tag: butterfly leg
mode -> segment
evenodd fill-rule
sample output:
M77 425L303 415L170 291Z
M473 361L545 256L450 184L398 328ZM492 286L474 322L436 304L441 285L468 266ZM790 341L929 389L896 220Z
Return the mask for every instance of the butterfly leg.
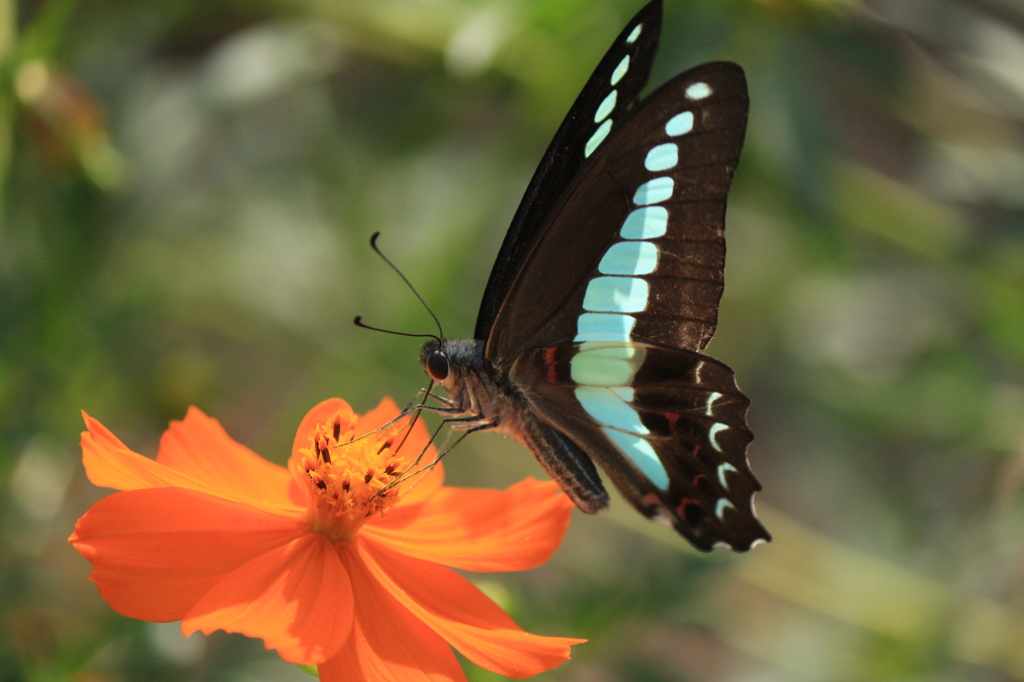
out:
M466 410L452 404L447 406L436 406L422 405L420 408L421 410L437 414L464 414Z
M468 435L475 432L495 428L498 424L484 420L482 416L474 415L466 415L459 417L446 418L439 424L430 437L429 441L402 476L392 481L377 492L378 496L394 486L433 467ZM434 459L423 467L419 467L419 463L430 447L435 442L445 426L450 426L454 429L465 430L453 445L447 445L450 434L445 439Z
M451 426L452 430L458 430L465 431L465 435L476 432L496 428L499 424L480 415L471 415L464 417L445 419L444 423Z
M420 389L419 393L425 395L426 397L435 399L445 407L454 407L454 402L447 398L438 395L427 389ZM432 409L423 404L422 409Z
M450 426L454 430L464 430L454 444L449 446L448 442L451 432L446 437L433 461L425 466L429 468L435 465L470 434L476 432L495 428L497 423L489 421L484 421L480 416L471 415L462 417L451 418L443 420L431 437L430 442L433 443L445 426ZM414 460L413 467L417 466L426 449Z

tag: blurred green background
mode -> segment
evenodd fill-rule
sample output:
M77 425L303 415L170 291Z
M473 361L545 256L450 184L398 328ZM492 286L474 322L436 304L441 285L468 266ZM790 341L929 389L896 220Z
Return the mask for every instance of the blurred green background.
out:
M84 480L77 443L84 408L138 451L154 454L160 432L192 403L221 420L231 435L270 459L283 463L299 418L316 402L337 394L365 411L387 393L404 402L425 382L417 363L418 341L357 330L351 318L406 331L433 331L421 307L366 246L372 232L435 308L450 336L468 336L493 257L534 166L580 86L641 0L0 0L0 681L302 680L302 674L238 635L181 638L176 625L143 624L113 614L86 578L90 566L65 542L76 518L105 493ZM729 204L727 285L712 354L731 364L752 402L752 466L764 485L757 507L776 541L744 555L695 553L678 537L616 503L601 517L576 516L563 547L548 565L526 574L472 576L530 631L591 639L544 679L578 681L1024 680L1024 8L1019 0L669 0L654 84L708 59L733 59L747 70L751 94L750 131ZM527 452L497 436L481 433L447 459L450 482L499 487L541 471ZM474 682L495 677L467 665Z

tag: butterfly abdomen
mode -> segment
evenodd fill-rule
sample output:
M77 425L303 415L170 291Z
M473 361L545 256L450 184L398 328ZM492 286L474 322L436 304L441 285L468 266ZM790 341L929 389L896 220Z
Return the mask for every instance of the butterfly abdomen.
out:
M608 497L594 463L588 455L568 437L540 418L530 408L530 400L523 390L483 356L483 342L475 340L458 340L443 339L426 343L421 353L421 362L426 370L450 395L450 409L470 418L465 424L474 428L492 428L517 440L531 451L542 466L582 511L593 514L608 506ZM444 356L446 371L443 378L431 361L439 352Z

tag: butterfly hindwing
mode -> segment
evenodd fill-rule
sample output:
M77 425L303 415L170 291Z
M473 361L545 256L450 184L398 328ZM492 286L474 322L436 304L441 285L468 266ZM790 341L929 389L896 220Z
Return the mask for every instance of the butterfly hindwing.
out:
M634 16L616 39L584 86L553 138L526 190L501 247L487 284L476 323L475 337L484 341L489 336L499 308L541 230L545 229L548 217L581 167L589 163L603 142L622 126L627 112L631 110L648 80L659 39L662 19L662 0L652 0Z
M703 65L679 75L648 97L629 115L625 127L612 135L568 187L522 265L500 309L486 349L489 357L512 358L520 349L562 343L593 330L604 335L625 329L611 340L636 340L694 350L704 348L715 330L724 277L726 198L743 142L748 105L743 69L733 64L720 62Z
M709 550L721 542L741 551L749 548L755 541L771 537L753 514L753 494L761 488L746 462L746 447L752 439L745 417L749 401L737 387L729 367L700 353L645 344L583 342L536 349L523 354L513 367L513 381L529 384L533 413L543 415L554 427L570 436L601 465L620 491L644 515L664 519L700 549Z

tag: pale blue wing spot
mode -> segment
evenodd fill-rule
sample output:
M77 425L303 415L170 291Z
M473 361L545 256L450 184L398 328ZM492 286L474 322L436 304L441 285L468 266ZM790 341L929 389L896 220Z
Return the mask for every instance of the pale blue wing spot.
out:
M626 360L618 358L588 354L575 356L571 361L571 376L574 382L583 386L609 387L631 382L635 375L636 367Z
M612 119L606 119L597 129L586 143L584 152L585 157L589 157L604 140L609 133L612 125Z
M658 256L658 249L656 245L647 241L626 241L613 244L605 254L599 264L599 271L604 274L615 275L643 275L653 273L657 266Z
M631 32L626 39L626 43L631 44L635 42L641 33L642 28L642 24L638 24Z
M589 341L629 341L631 333L636 323L636 319L630 315L603 313L583 313L577 320L577 334L574 340L578 342Z
M726 462L720 465L717 471L719 480L723 488L728 488L728 486L725 475L727 471L737 472L738 470L731 464Z
M665 130L668 135L673 137L682 135L692 131L694 122L693 112L687 111L676 115L666 123Z
M671 198L674 187L674 181L672 177L668 176L663 176L652 179L641 185L637 190L633 198L633 202L638 205L645 205L659 203Z
M706 98L712 94L712 89L707 83L701 82L690 85L685 92L686 97L692 100L700 100Z
M667 490L669 483L668 474L650 443L642 438L610 429L602 429L604 432L627 457L634 462L641 471L645 475L660 489Z
M712 410L713 404L718 398L722 397L722 394L718 392L713 392L708 398L706 406L706 416L712 416Z
M595 113L594 120L595 123L599 123L609 116L616 106L617 100L617 90L613 89L605 98L598 107Z
M610 79L611 86L616 86L626 74L629 68L630 62L630 57L627 53L614 70Z
M622 343L594 342L583 342L570 362L570 377L578 384L585 386L618 387L627 386L631 383L644 358L645 353L632 344Z
M660 237L666 234L668 221L668 212L666 208L661 206L647 206L633 210L627 217L620 231L620 235L626 239L651 239Z
M606 388L582 386L575 389L575 394L582 407L597 421L609 426L641 434L648 434L649 430L643 425L637 412Z
M715 423L709 428L708 437L711 444L718 452L723 452L717 440L718 433L728 428L727 424Z
M667 170L675 167L678 163L679 158L678 153L678 146L673 143L665 143L654 147L648 153L645 159L645 167L650 171L654 172Z
M646 310L649 290L647 282L641 278L611 276L613 277L597 277L591 280L587 287L583 304L583 308L588 311L597 312L632 313L641 312Z
M635 389L624 386L619 386L615 387L608 387L617 397L626 402L632 402L635 398Z
M730 507L735 509L735 507L729 500L725 498L720 498L716 506L716 515L720 520L724 520L723 516L725 509Z

